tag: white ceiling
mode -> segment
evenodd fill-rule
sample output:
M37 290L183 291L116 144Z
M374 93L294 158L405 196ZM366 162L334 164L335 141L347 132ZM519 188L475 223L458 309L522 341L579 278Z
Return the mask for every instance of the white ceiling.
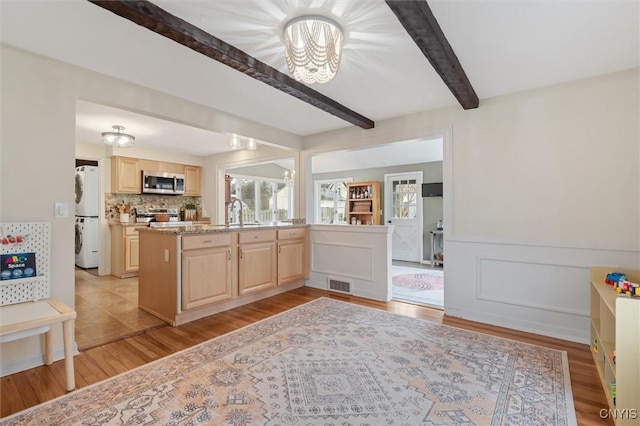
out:
M352 126L346 122L83 0L14 1L0 0L1 40L5 43L154 89L299 135L307 135ZM481 109L483 99L543 86L638 67L640 62L640 13L638 1L457 0L451 1L438 0L429 4L479 97ZM345 30L345 45L341 67L335 79L324 85L311 85L315 90L375 121L458 104L383 0L161 0L154 3L283 72L287 72L283 57L281 34L283 26L289 19L308 12L333 17ZM228 136L94 104L78 102L78 141L99 144L99 133L119 123L137 137L136 146L174 150L195 155L208 155L228 150Z

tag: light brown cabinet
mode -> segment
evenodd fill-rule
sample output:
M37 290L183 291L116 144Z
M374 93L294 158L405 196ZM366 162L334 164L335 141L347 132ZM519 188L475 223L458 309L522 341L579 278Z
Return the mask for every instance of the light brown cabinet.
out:
M608 267L591 267L590 271L591 307L590 313L591 323L591 349L598 376L601 382L611 410L619 410L620 416L614 419L615 425L638 425L638 419L632 413L640 408L640 347L640 299L621 295L616 292L613 286L605 283L606 274L614 271ZM640 283L640 270L626 269L616 269L616 271L624 273L630 282Z
M276 242L276 230L258 230L256 231L244 231L239 233L239 252L238 295L244 295L263 290L277 286L277 265Z
M138 231L142 226L133 226L111 225L111 274L119 278L126 278L138 275L139 263L139 236Z
M365 181L361 182L353 182L347 184L347 193L348 199L347 210L347 220L348 224L376 225L381 225L380 182L376 181Z
M308 251L307 232L306 228L296 228L294 229L278 230L278 285L282 285L299 280L307 278L309 273L308 260Z
M175 233L149 229L140 234L139 307L173 325L178 325L287 291L304 285L304 279L309 277L308 231L307 227L273 227L275 228L219 231L208 233Z
M201 196L201 167L197 166L184 165L185 185L185 196Z
M186 310L230 299L233 295L232 242L232 233L217 235L210 234L189 236L184 236L182 240L183 249L181 261L182 279L182 309Z
M111 193L131 193L138 194L142 193L142 171L159 171L185 175L185 196L201 196L201 167L160 161L116 156L111 157Z
M141 175L140 160L135 158L121 157L111 157L111 192L116 193L128 193L141 194Z

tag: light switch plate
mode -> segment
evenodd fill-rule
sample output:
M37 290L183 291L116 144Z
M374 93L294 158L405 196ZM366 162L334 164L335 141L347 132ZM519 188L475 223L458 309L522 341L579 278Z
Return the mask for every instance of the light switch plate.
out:
M55 202L54 207L54 218L68 218L69 216L69 204L66 202Z

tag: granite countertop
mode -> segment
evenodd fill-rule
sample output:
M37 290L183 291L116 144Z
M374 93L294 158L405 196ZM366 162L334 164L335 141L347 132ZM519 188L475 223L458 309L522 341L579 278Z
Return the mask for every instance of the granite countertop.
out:
M197 234L216 233L242 231L260 230L271 229L308 227L308 224L294 224L287 222L277 223L257 224L243 225L245 226L233 225L228 226L222 225L213 225L209 224L186 226L182 226L159 228L143 228L139 231L146 232L152 232L169 233L182 235L187 234Z
M109 225L112 226L135 227L149 227L149 222L124 222L126 223L118 222L110 222ZM194 225L205 225L210 224L210 220L195 220L191 221Z

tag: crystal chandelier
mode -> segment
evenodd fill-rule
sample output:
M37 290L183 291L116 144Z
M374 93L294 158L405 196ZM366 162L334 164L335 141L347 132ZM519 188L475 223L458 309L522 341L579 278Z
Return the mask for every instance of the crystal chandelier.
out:
M125 148L133 146L135 137L131 135L124 133L125 127L117 125L112 126L113 131L103 132L101 133L102 137L102 141L106 144L115 146L121 148Z
M341 60L343 36L340 26L332 20L319 16L300 16L286 23L284 32L285 54L288 69L295 79L306 84L319 83L325 83L332 79L336 74Z

